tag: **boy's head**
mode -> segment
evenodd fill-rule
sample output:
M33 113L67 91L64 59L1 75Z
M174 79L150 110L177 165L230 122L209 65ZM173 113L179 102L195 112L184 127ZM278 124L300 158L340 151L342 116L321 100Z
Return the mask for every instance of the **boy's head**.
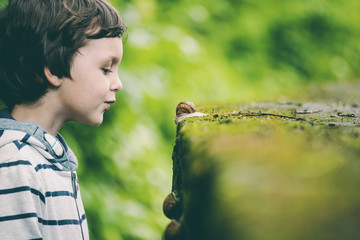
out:
M9 0L8 6L0 12L0 97L10 108L18 104L35 102L43 96L51 85L47 80L43 70L48 67L51 73L59 77L66 77L71 78L70 71L72 61L79 48L83 47L90 40L111 37L121 37L126 30L126 26L117 12L106 0Z

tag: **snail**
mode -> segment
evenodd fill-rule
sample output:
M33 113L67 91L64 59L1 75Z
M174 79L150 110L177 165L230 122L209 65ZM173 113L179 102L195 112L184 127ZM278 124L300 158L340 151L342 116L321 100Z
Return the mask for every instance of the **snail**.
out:
M182 206L180 200L176 195L176 193L172 192L165 198L163 205L163 211L166 217L170 219L179 219L182 213Z
M179 240L184 239L182 235L181 229L181 225L178 221L174 220L170 222L166 228L164 234L164 240Z
M194 104L192 102L188 101L183 101L178 104L176 108L176 116L174 120L175 123L177 124L183 120L183 119L191 117L195 117L208 116L207 114L199 113L201 112L196 112L196 108Z
M196 108L194 104L192 102L188 101L184 101L182 102L181 102L177 105L176 110L176 115L178 116L182 114L187 114L196 112Z

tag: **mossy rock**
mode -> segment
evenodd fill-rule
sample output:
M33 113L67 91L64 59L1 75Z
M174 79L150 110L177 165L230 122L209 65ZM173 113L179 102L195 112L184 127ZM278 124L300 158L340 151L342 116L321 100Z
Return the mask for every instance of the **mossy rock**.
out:
M246 105L201 106L198 110L209 115L205 117L188 118L179 123L177 130L177 137L173 155L174 167L173 190L179 197L183 206L183 214L179 220L181 224L180 230L184 239L229 240L254 240L341 239L360 239L360 190L360 129L359 106L355 103L294 103L269 103Z

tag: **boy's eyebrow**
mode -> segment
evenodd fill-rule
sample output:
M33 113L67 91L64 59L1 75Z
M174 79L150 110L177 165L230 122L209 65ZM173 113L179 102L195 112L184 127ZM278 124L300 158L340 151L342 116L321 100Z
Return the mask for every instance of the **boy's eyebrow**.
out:
M103 62L111 61L112 63L116 63L121 61L121 58L120 58L116 56L106 56L108 57L104 57ZM78 54L83 55L83 54L80 50L79 48L78 51L77 49Z
M108 63L106 62L111 62L111 64L118 63L122 60L118 57L116 56L111 56L104 58L104 59L103 63L104 62Z

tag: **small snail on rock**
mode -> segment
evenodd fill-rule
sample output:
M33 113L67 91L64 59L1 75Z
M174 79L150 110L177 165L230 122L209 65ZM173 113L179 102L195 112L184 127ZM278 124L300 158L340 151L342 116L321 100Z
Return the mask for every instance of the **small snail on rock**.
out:
M183 114L187 114L196 112L196 108L194 104L192 102L188 101L184 101L182 102L181 102L177 105L176 110L176 114L177 116Z
M166 228L164 234L164 240L182 240L184 239L183 234L183 232L181 228L181 223L175 220L174 220L170 222Z
M176 116L174 120L176 124L177 124L183 120L183 119L191 117L195 117L208 116L207 114L204 114L200 112L196 112L196 108L194 104L191 102L187 101L183 101L178 104L176 108Z
M164 240L183 240L181 227L182 217L181 219L182 211L182 204L180 198L178 198L176 193L175 192L171 192L165 199L163 205L163 209L165 216L172 220L168 225L165 230L164 235Z
M171 192L165 199L163 205L163 211L166 217L167 217L170 219L178 219L181 217L182 211L182 205L179 198L177 196L175 192Z

